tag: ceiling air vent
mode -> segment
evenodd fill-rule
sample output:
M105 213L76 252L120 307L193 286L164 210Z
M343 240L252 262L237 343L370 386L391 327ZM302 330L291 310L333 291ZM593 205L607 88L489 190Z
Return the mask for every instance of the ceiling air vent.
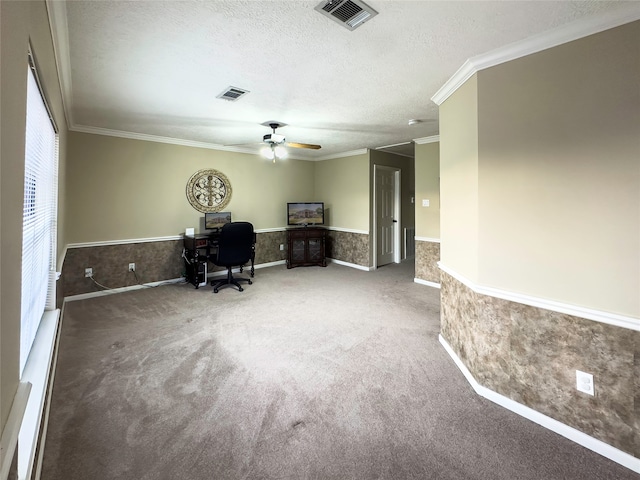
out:
M250 91L245 90L235 87L230 86L224 91L215 97L222 99L230 101L235 101L249 92Z
M315 7L315 10L342 25L349 30L353 30L358 27L378 13L363 2L358 0L323 0L320 4Z

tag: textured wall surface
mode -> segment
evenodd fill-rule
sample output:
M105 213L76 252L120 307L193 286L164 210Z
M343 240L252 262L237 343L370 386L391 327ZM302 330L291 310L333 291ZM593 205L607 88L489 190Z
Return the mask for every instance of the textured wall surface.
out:
M436 242L432 242L416 240L415 271L415 277L419 279L435 283L440 283L440 270L437 263L440 259L440 244Z
M117 288L139 284L178 278L182 276L185 269L181 255L183 244L181 240L165 241L136 243L75 248L68 249L62 271L62 278L64 295L68 296L104 290L84 275L85 268L92 267L95 281L110 288ZM128 271L128 265L131 261L136 263L136 275Z
M284 231L278 231L274 232L257 233L255 249L256 251L255 263L258 264L270 263L285 260L287 251L286 232ZM280 245L283 245L284 250L280 250Z
M640 458L640 364L640 332L478 294L442 271L441 308L441 331L443 336L480 384L490 389L630 454ZM593 373L595 386L595 397L576 390L576 370Z
M369 235L331 230L327 233L326 257L362 266L369 266Z
M85 268L92 267L96 281L110 288L117 288L179 278L185 275L185 269L181 254L183 246L182 239L162 241L72 248L68 249L64 262L61 279L58 283L58 300L61 305L62 297L105 290L83 275ZM328 231L326 256L358 265L368 266L368 235L334 231ZM257 233L255 265L286 260L286 231L276 231L274 232ZM130 262L136 263L136 276L127 270ZM207 270L211 272L223 269L210 263ZM284 250L280 250L280 244L284 245Z

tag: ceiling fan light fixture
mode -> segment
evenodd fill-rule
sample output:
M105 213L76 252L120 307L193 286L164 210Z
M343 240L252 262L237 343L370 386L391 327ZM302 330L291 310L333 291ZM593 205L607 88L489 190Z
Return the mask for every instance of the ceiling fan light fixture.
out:
M287 158L288 154L287 150L284 147L280 146L275 146L274 150L275 154L278 159L283 159Z
M271 160L275 160L275 151L272 147L268 146L263 148L260 151L261 156L262 156L267 159Z
M284 159L288 157L288 150L284 147L311 149L316 150L322 147L319 145L293 142L286 142L285 136L280 134L276 133L276 129L287 124L274 121L264 122L263 126L267 124L273 130L272 133L263 136L263 141L267 146L263 148L260 152L263 157L272 160L274 164L277 159Z
M273 143L261 149L260 153L265 159L272 160L274 164L277 160L281 160L287 158L288 154L287 150L283 147Z

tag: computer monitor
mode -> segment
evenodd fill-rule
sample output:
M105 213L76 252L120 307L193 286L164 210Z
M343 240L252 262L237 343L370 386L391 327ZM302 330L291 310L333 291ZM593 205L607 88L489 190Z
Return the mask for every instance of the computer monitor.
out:
M205 213L205 229L212 230L216 230L221 228L225 224L231 222L231 212L212 212L210 213Z

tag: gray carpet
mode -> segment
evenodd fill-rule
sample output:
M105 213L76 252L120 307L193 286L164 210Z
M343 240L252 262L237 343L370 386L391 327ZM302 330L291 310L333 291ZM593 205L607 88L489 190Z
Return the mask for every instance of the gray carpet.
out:
M390 265L369 273L331 263L327 268L311 267L288 270L283 266L257 270L254 284L241 293L227 288L214 295L209 287L198 289L183 283L67 303L65 307L42 480L163 479L566 479L639 479L636 474L476 395L437 340L439 329L439 290L414 283L412 264Z

